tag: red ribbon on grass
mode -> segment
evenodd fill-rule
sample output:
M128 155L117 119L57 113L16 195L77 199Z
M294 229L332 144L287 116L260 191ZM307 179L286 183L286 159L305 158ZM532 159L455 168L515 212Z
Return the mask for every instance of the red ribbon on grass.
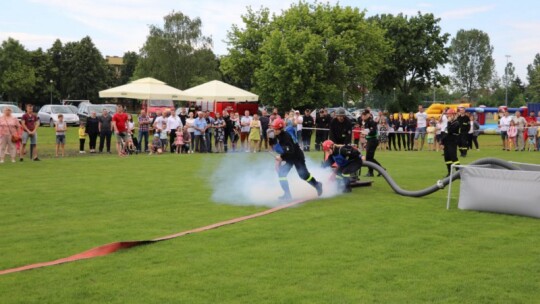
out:
M68 257L46 262L37 263L9 269L0 270L0 275L2 275L49 266L57 265L70 262L102 256L108 255L117 251L142 245L151 244L162 241L168 240L186 235L209 230L236 223L266 215L306 202L309 199L302 199L269 209L258 213L229 220L224 221L209 225L189 230L166 236L150 240L132 241L126 241L116 242L96 247L91 249Z

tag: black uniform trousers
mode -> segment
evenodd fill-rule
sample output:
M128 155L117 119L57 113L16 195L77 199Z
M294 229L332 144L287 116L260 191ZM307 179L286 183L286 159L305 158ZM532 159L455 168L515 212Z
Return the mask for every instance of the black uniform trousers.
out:
M450 139L445 141L444 142L444 159L447 167L448 173L449 175L450 173L452 163L453 164L458 165L459 161L457 155L457 141L455 140Z
M458 149L459 147L460 154L462 157L466 157L469 144L468 141L468 133L460 133L458 137Z
M376 160L374 158L375 153L378 146L379 142L377 138L369 138L371 139L367 139L366 152L366 161L369 161L378 165L382 167L382 165ZM373 175L373 169L369 167L368 172Z

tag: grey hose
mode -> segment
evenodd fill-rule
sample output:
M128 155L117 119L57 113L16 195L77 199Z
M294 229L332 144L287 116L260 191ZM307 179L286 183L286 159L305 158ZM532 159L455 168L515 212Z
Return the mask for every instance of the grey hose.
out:
M457 171L450 177L445 177L444 179L438 180L436 184L420 190L415 191L405 190L398 186L397 184L391 177L383 168L376 164L368 161L364 161L363 166L373 169L377 171L383 176L390 186L397 194L405 196L416 197L420 197L428 195L433 193L443 188L450 183L450 178L452 179L452 181L460 178L460 173L461 172ZM519 170L520 168L507 161L495 158L482 158L471 163L468 165L489 165L506 169L511 170Z

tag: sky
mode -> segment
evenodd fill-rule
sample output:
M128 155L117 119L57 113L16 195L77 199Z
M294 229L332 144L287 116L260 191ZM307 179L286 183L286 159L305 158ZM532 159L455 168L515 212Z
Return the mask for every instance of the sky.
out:
M138 52L145 42L149 25L163 26L163 17L173 11L179 11L192 18L200 17L203 24L203 34L212 37L214 51L218 56L227 54L226 34L233 24L242 25L241 16L249 5L256 10L261 6L269 8L272 13L279 14L297 1L273 0L249 1L245 0L52 0L1 0L0 19L0 42L10 37L19 40L29 51L39 48L48 49L57 38L64 42L77 41L86 36L90 36L104 56L121 56L128 51ZM495 60L497 74L502 77L507 60L513 63L516 69L516 74L526 83L526 66L531 64L536 54L540 52L540 1L524 0L474 0L435 1L419 0L340 0L339 5L357 7L366 11L367 16L386 13L395 14L402 13L410 16L419 13L432 13L439 19L443 31L454 37L458 30L478 29L487 33L494 48L493 56ZM339 1L329 0L333 5ZM447 68L442 71L448 73Z

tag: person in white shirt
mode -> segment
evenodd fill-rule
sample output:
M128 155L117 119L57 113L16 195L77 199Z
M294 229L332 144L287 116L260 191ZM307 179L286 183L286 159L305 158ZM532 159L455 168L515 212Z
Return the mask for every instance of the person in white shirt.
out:
M299 111L295 111L294 118L296 125L296 130L297 140L302 150L303 150L302 133L303 122L303 118Z
M424 145L426 132L428 115L425 113L422 105L418 105L418 111L415 115L417 120L417 124L415 136L414 138L415 142L415 146L420 148L417 150L422 150ZM418 146L418 141L419 137L421 140L421 144L422 145Z
M245 115L241 117L240 123L241 127L241 132L240 137L242 149L244 149L244 151L249 152L249 143L248 139L250 131L250 127L252 119L248 110L245 110Z
M527 122L523 116L521 116L521 112L517 110L513 119L514 122L517 128L516 149L516 151L524 151L525 146L524 135L525 128L527 124Z
M502 116L499 121L499 126L502 142L503 150L508 150L508 144L507 146L508 140L508 133L507 133L509 128L511 119L508 115L507 111L502 112Z
M176 139L176 131L179 127L183 127L182 123L179 116L177 116L175 111L171 112L167 112L168 116L167 121L167 131L169 135L170 149L170 153L175 153L176 149L175 145Z
M191 146L189 151L187 152L192 154L195 148L194 143L195 145L195 138L194 131L195 133L194 122L195 122L194 113L189 111L188 118L186 118L186 124L187 130L190 134L191 142Z

